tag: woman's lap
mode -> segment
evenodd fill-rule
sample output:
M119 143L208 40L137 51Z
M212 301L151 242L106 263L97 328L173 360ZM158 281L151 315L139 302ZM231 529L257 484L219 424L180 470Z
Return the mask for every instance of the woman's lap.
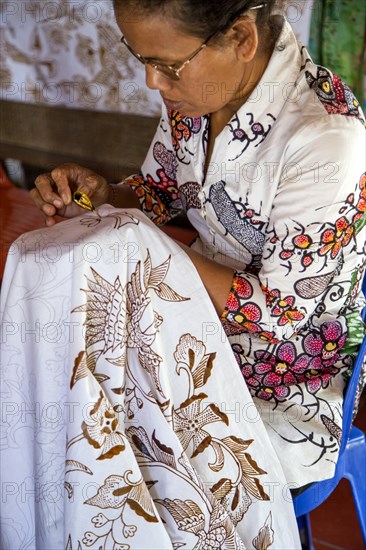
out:
M16 544L36 548L86 547L171 548L173 543L184 542L191 548L199 541L213 541L221 547L255 546L260 529L274 540L272 548L296 548L299 544L287 482L261 419L251 422L236 413L238 402L241 411L256 410L226 338L218 338L212 327L221 324L193 265L179 247L136 210L124 212L103 206L101 223L92 214L22 236L12 247L2 289L3 341L2 394L3 405L2 474L7 503L2 509L2 548L12 548Z

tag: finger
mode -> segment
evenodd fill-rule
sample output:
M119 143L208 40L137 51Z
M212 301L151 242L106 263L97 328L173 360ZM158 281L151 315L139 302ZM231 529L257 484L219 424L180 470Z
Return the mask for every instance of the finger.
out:
M44 203L48 203L49 205L53 205L57 208L62 208L64 204L58 193L55 192L55 184L52 178L50 173L46 173L41 175L37 177L35 181L36 191L38 191L38 194L34 193L32 197L35 201L38 207L42 209Z
M78 191L87 195L92 202L95 207L100 206L108 201L109 191L109 186L107 182L104 177L97 174L93 174L85 178L82 184L78 187Z
M58 193L62 200L64 205L70 204L72 199L70 186L72 183L70 176L70 170L67 164L66 166L61 166L53 169L50 175L56 186Z
M56 221L54 217L46 217L45 222L48 227L50 227L56 224Z
M96 192L98 191L103 184L104 180L105 181L103 177L98 175L99 174L91 174L87 176L86 176L80 184L77 189L78 191L86 194L90 197Z
M47 223L47 218L53 218L57 214L62 215L65 210L65 207L59 197L55 202L62 204L62 208L56 208L55 205L45 201L37 188L33 188L30 192L31 197L35 204L40 210L45 217Z

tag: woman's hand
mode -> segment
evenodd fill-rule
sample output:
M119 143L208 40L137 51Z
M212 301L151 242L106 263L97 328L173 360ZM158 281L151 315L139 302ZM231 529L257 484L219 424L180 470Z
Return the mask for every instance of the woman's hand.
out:
M42 174L35 179L35 188L30 191L32 198L37 206L45 216L47 226L52 226L55 222L55 216L58 215L68 217L73 217L79 215L84 211L72 201L72 193L76 190L87 194L95 207L108 202L110 194L110 187L106 180L101 176L89 169L75 164L71 163L62 165L48 173Z

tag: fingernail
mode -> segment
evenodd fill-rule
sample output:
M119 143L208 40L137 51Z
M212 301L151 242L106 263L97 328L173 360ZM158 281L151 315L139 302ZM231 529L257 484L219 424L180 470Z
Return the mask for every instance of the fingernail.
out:
M62 208L64 204L61 200L57 199L56 198L53 202L54 206L57 208Z

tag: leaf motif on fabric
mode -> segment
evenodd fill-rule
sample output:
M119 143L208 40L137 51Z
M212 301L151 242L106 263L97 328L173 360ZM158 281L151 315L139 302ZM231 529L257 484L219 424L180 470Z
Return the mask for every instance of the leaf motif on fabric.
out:
M101 383L109 379L108 376L101 373L95 373L96 363L102 352L98 350L88 354L83 351L79 352L79 353L75 360L71 379L70 384L70 389L72 389L78 380L86 377L92 373L97 381Z
M210 490L214 495L216 499L220 501L222 499L227 496L232 489L232 483L230 479L226 478L221 478L218 482L213 485Z
M267 472L260 468L256 462L251 456L250 454L245 452L240 454L241 464L245 475L250 476L251 476L268 473Z
M358 234L366 225L366 213L364 213L362 217L358 220L356 221L354 225L355 233Z
M222 503L225 508L229 510L231 520L235 526L241 521L248 510L252 503L252 499L245 489L241 483L236 488L232 499L230 503L229 495L223 499Z
M217 472L218 472L223 468L225 461L223 450L221 445L215 441L213 441L211 446L215 453L215 461L212 463L208 463L208 465L212 471Z
M89 371L85 357L85 352L81 350L75 359L74 365L70 382L70 389L72 389L77 381L88 376Z
M240 482L249 494L260 500L269 500L269 498L260 482L256 476L268 473L264 470L263 470L246 450L253 441L254 440L243 440L234 436L230 436L223 439L222 442L229 447L239 462L242 474Z
M205 385L209 377L210 377L216 355L216 352L214 352L209 354L205 355L193 373L193 379L195 387L196 389Z
M104 509L110 508L117 509L123 506L125 500L124 495L116 494L116 491L120 491L128 487L127 493L129 490L130 486L126 484L123 477L118 475L111 475L105 479L104 483L99 487L95 495L94 495L83 503L93 506Z
M112 391L117 395L123 395L123 394L125 390L126 389L122 386L123 387L115 388L111 388Z
M126 429L126 434L130 441L138 451L139 456L145 459L152 460L156 459L154 451L146 432L144 428L140 426L138 427L133 426Z
M200 507L193 501L189 499L185 500L177 499L172 500L168 498L163 499L158 499L154 501L160 504L168 510L177 524L179 530L190 532L196 534L204 529L205 523L205 517Z
M154 450L156 457L158 461L167 465L175 469L176 469L176 464L173 449L160 442L155 435L155 429L152 435L152 446Z
M66 469L65 470L65 474L66 474L72 471L78 471L86 473L93 476L93 472L85 465L78 461L69 459L65 461L65 465Z
M133 486L129 494L127 499L127 503L136 514L143 517L147 522L153 523L157 523L159 520L156 514L153 502L148 490L146 486L144 480L142 482Z
M228 427L229 424L229 420L227 415L221 411L217 405L212 403L209 406L209 407L213 413L219 417Z
M251 477L247 477L243 475L241 479L242 484L248 493L257 499L266 501L271 500L269 496L265 491L258 478Z
M236 454L238 453L246 450L254 440L253 439L249 440L244 440L235 436L229 436L225 438L221 441L226 445Z
M94 376L96 380L97 380L99 384L101 384L106 381L110 379L110 377L104 374L100 373L94 373Z
M170 399L167 400L163 402L161 402L157 401L157 403L162 412L165 413L165 412L170 406Z
M67 481L65 481L64 484L64 488L66 489L67 493L67 497L70 501L73 497L73 487L71 483Z
M272 516L270 512L264 524L260 529L257 536L252 541L253 545L256 550L267 550L269 546L273 545L274 537L274 531L272 528Z
M165 283L160 283L154 290L158 297L166 301L178 302L187 301L191 299L182 296L175 291L168 285Z
M210 446L212 439L211 435L209 433L205 438L201 439L200 443L196 446L192 453L191 457L194 458L199 454L203 452L206 448Z

